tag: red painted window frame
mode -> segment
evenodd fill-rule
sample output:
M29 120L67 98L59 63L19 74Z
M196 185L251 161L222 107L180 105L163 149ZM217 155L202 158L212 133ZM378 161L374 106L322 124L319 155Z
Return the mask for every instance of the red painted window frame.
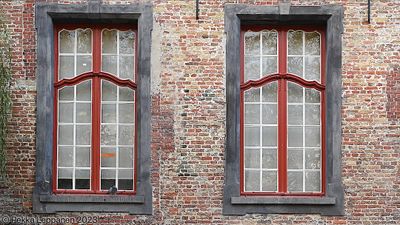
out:
M120 87L128 87L135 91L135 103L134 153L134 169L133 190L123 190L116 193L122 195L135 195L137 190L137 129L137 102L138 98L137 89L137 65L138 59L137 54L138 40L138 32L137 25L119 24L106 24L102 25L90 24L66 24L60 23L55 25L54 32L54 96L53 151L53 182L52 189L54 194L84 194L105 195L109 191L101 190L100 183L100 129L101 115L100 111L101 107L101 80L107 80ZM81 190L57 189L57 145L58 141L57 137L58 129L58 90L66 86L74 86L86 80L92 80L92 88L91 92L92 98L92 114L91 161L90 190ZM80 28L84 30L88 28L92 30L92 71L84 73L70 79L65 79L58 81L58 61L59 57L58 46L58 32L64 29L71 30ZM123 80L109 73L101 71L102 58L101 45L101 37L103 29L133 30L135 37L134 77L135 81L129 80Z
M257 196L308 197L312 197L325 196L326 190L326 154L325 133L326 125L325 112L326 108L325 104L326 56L326 35L324 27L314 26L255 26L242 26L240 34L240 88L240 180L240 194L243 196ZM315 89L321 93L321 176L321 192L307 192L289 193L287 190L287 93L286 89L288 80L303 87ZM277 192L254 192L244 191L244 91L249 89L263 86L274 81L278 81L278 87L277 92L278 98L278 155L277 159L278 167L278 188ZM287 32L290 30L301 30L307 32L316 31L321 34L321 83L314 81L307 81L293 74L287 73ZM268 75L256 80L250 80L244 83L244 32L251 31L257 32L262 30L276 30L278 33L278 73Z

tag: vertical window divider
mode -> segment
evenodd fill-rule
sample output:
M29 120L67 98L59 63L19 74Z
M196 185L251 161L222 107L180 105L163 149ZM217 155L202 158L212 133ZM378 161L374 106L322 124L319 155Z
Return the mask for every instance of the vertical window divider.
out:
M262 162L263 143L262 132L263 134L262 109L262 88L260 88L259 111L260 109L259 117L260 121L259 122L260 125L259 130L260 139L259 156L259 170L260 168L259 175L260 191L263 191L262 180L263 169ZM262 35L263 37L263 33L261 30L260 35L260 46L259 50L260 60L259 58L260 65L260 69L259 73L260 75L259 79L261 79L263 76L263 66L262 62L263 58L262 49L263 40Z

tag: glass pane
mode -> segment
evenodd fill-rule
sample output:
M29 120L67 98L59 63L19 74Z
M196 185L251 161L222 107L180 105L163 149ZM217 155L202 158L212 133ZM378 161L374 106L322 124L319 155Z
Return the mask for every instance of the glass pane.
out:
M320 58L318 57L306 56L305 59L305 79L308 80L313 80L320 81Z
M76 122L79 123L90 123L91 121L91 104L89 103L76 103L76 108L77 106L76 113Z
M89 80L84 82L83 82L77 85L77 101L91 101L91 81Z
M76 167L90 167L90 147L76 147Z
M307 171L305 174L305 191L316 192L320 192L320 172L318 171Z
M277 124L277 104L263 104L262 107L262 116L263 124Z
M288 54L291 55L302 55L303 53L303 32L301 31L289 31L288 34Z
M275 57L263 57L262 60L262 76L267 76L265 75L276 73L277 71L277 58Z
M126 87L119 87L119 100L122 101L129 101L133 102L135 100L134 95L134 90L131 89Z
M92 43L91 31L90 29L86 29L84 30L78 29L77 32L78 36L77 37L77 52L80 53L91 53Z
M277 32L273 31L263 31L262 34L262 49L263 55L277 55Z
M68 86L61 88L59 91L59 100L61 100L72 101L74 98L74 87L72 86Z
M115 178L116 180L116 170L104 169L102 170L101 171L101 189L104 190L109 190L111 187L116 185Z
M245 173L245 191L260 191L260 172L251 170L253 171L246 170Z
M305 102L308 103L320 103L320 92L314 89L307 89L306 87L305 92Z
M59 146L58 149L58 156L57 162L58 160L58 166L61 167L72 167L73 165L73 147L65 147Z
M117 62L118 56L113 56L103 55L102 60L102 71L108 72L109 73L113 75L117 75Z
M59 103L59 122L62 123L72 123L73 121L73 116L74 104L72 103Z
M258 127L245 127L245 146L260 146L260 128Z
M288 124L291 125L302 125L303 123L303 106L301 105L288 105Z
M303 172L293 171L288 171L288 191L291 192L303 192Z
M101 167L116 167L116 147L102 147L101 150Z
M74 53L75 37L75 31L70 31L64 30L60 32L59 36L60 44L59 42L60 48L60 53Z
M83 73L88 72L92 70L91 60L91 56L77 56L77 75L79 75Z
M119 32L120 36L119 38L120 42L120 53L123 54L134 54L134 47L135 33L132 31L121 31Z
M113 83L106 81L102 81L102 100L105 101L116 101L117 99L117 85L116 87Z
M91 126L89 125L76 125L76 144L79 145L90 145L91 141Z
M303 153L302 149L298 149L294 150L289 149L288 152L288 169L303 169Z
M245 55L260 55L260 33L258 32L246 32L244 36L245 36Z
M134 126L128 125L119 125L119 140L118 144L121 145L133 145L134 141Z
M320 55L320 36L318 32L307 32L309 33L305 33L305 53L308 55Z
M259 124L260 122L260 105L258 104L245 104L245 114L244 123L247 124Z
M288 147L302 147L303 145L303 128L301 127L288 127Z
M302 77L303 77L303 58L301 57L288 57L288 72L295 75Z
M60 56L59 65L59 80L67 78L71 78L75 76L74 69L74 56Z
M263 149L262 156L262 168L271 169L276 169L277 167L277 153L276 149Z
M119 167L124 168L133 168L133 161L134 160L133 153L133 148L127 147L119 147Z
M319 126L317 127L306 127L305 130L305 146L310 147L320 147L320 128Z
M245 168L260 168L260 149L247 149L246 147L245 152Z
M102 104L102 113L101 115L102 119L102 123L115 123L116 121L116 104Z
M260 100L260 89L258 88L253 88L248 90L247 89L244 93L244 96L245 102L259 102Z
M101 145L116 145L116 125L101 125Z
M119 77L122 79L129 79L133 80L134 78L134 57L132 56L120 56L119 61Z
M321 158L320 149L306 149L305 154L305 168L308 169L318 169L320 168Z
M115 30L109 30L105 29L107 30L103 30L102 35L102 52L105 53L117 53L117 31Z
M269 83L262 87L262 101L265 102L277 102L277 82L275 81L270 83Z
M59 133L58 135L59 139L58 143L61 145L73 145L73 125L59 125Z
M293 103L302 103L303 101L303 87L300 86L294 83L290 82L288 82L288 102Z
M245 61L244 76L244 80L245 82L249 80L258 80L260 77L260 58L258 57L249 56L245 56Z
M277 126L268 126L262 128L262 142L263 146L269 146L273 147L277 146Z
M277 172L273 171L263 171L262 174L262 191L270 192L274 192L277 191Z
M72 189L72 170L74 169L70 168L67 168L69 169L58 169L58 189Z
M75 189L90 189L90 170L84 169L86 170L81 169L77 169L75 173L76 178L75 185Z
M320 105L310 105L306 104L305 107L305 121L306 125L319 125L320 123Z
M135 111L134 104L132 103L127 103L122 104L119 104L119 118L118 116L119 123L134 123L135 121Z
M133 190L133 171L130 169L122 169L118 170L118 190Z

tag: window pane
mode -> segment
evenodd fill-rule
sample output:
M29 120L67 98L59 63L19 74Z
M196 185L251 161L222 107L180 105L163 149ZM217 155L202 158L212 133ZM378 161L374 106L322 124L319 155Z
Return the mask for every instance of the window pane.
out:
M263 31L262 34L262 51L263 55L277 55L277 32L275 31Z
M90 145L91 141L91 125L76 125L76 144L79 145Z
M262 156L262 168L269 169L276 169L277 167L277 150L275 149L263 149Z
M116 186L116 181L115 183L116 175L116 170L112 169L114 170L106 169L102 169L101 172L101 189L104 190L109 190L112 186Z
M245 36L245 55L260 55L260 36L259 32L246 32L244 36Z
M116 145L116 135L117 129L116 125L101 125L101 145Z
M73 169L71 168L67 168L69 169L58 169L58 189L72 189L72 177Z
M260 168L260 149L250 149L246 148L245 151L245 168Z
M296 127L288 127L288 147L302 147L303 145L303 128L298 126Z
M263 104L262 107L262 116L263 124L277 124L277 104Z
M288 169L303 169L303 151L302 149L290 150L289 148L288 153Z
M260 89L258 88L253 88L248 90L247 89L244 93L244 96L245 102L259 102L260 100Z
M74 99L74 87L72 86L68 86L61 88L59 91L59 100L61 100L70 101Z
M306 104L305 107L305 121L306 125L319 125L320 123L320 105L310 105Z
M262 191L271 192L276 192L277 190L277 172L273 171L263 171L262 174Z
M267 76L265 75L276 73L277 71L277 57L262 57L262 76Z
M288 72L298 76L303 77L303 58L301 57L288 57Z
M125 87L119 87L119 100L122 101L129 101L133 102L135 100L134 95L134 93L135 91L129 88Z
M277 145L277 126L267 126L262 128L262 145L265 146L276 147Z
M294 83L290 82L288 82L288 102L291 103L302 103L303 101L303 87L300 86Z
M305 154L305 168L308 169L320 169L321 160L321 156L320 149L306 149Z
M258 127L245 127L245 146L260 146L260 128Z
M308 103L320 103L320 92L314 89L310 89L306 88L305 91L305 102Z
M133 80L134 78L134 57L132 56L120 56L119 61L119 77L122 79L129 79Z
M60 56L59 65L59 80L67 78L71 78L75 76L74 67L74 56Z
M119 169L118 172L118 190L133 190L133 170L131 169Z
M59 138L58 143L61 145L73 145L73 125L59 125L59 135L58 133Z
M116 147L101 147L101 167L110 167L115 168L116 166Z
M135 33L132 31L120 31L119 34L120 34L119 38L120 42L120 53L125 54L134 54L134 47Z
M305 59L305 79L308 80L314 80L319 82L320 80L320 57L308 56L306 56Z
M288 54L291 55L302 55L303 53L303 32L301 31L289 31L287 35L288 35Z
M76 167L90 167L90 147L76 147Z
M320 128L319 126L317 127L306 127L305 130L305 145L308 147L320 147Z
M103 102L102 107L102 113L101 115L102 119L102 123L115 123L116 121L116 104L104 104Z
M77 75L79 75L83 73L88 72L92 70L91 57L92 56L77 56Z
M288 171L288 191L291 192L303 192L303 172L292 171Z
M91 104L89 103L76 103L76 122L79 123L90 123L91 121Z
M245 56L245 61L244 76L244 80L245 82L249 80L258 80L260 77L260 59L259 57L249 56Z
M109 30L105 29L102 33L102 52L105 53L117 53L117 31L115 30Z
M76 179L75 189L90 189L90 170L86 169L77 169L75 173Z
M245 114L244 123L247 124L260 124L260 105L258 104L245 104Z
M73 118L74 104L72 103L59 103L59 122L62 123L71 123L73 122Z
M133 152L133 148L129 147L119 147L119 167L122 168L133 168L133 163L134 157Z
M118 75L117 70L117 62L118 56L115 56L103 55L102 60L102 70L116 76Z
M105 101L116 101L117 99L117 85L116 87L113 83L106 81L103 80L102 83L102 100Z
M75 31L62 30L59 35L60 44L59 42L60 48L60 53L74 53L75 39Z
M118 117L119 123L134 123L135 121L135 110L134 106L136 106L132 103L122 103L124 104L119 104L119 119Z
M303 125L303 106L301 105L288 105L288 124L291 125Z
M245 173L245 191L260 191L260 171L256 171L250 170L252 171L246 170Z
M72 167L73 165L73 147L65 147L59 146L58 149L58 166L61 167Z
M81 30L83 29L78 29L77 32L77 52L80 53L91 53L92 43L91 45L92 41L91 30L89 29Z
M320 55L320 34L317 32L308 32L306 33L305 34L305 53L308 55Z
M80 101L91 101L91 80L87 80L89 81L85 81L77 85L77 100Z
M262 101L265 102L277 102L277 82L275 81L270 83L269 83L262 87Z
M130 125L119 125L119 139L118 144L121 145L133 145L134 141L134 126Z
M320 192L320 172L318 171L307 171L305 174L305 191L316 192Z

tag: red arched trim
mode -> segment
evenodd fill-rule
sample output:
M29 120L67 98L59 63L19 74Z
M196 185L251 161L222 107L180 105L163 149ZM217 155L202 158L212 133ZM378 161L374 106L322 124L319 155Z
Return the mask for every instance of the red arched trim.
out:
M307 88L313 88L319 91L325 90L325 86L315 81L307 81L302 78L292 74L272 74L274 75L269 75L255 81L254 80L250 80L240 85L241 91L245 91L251 88L258 87L265 85L267 83L277 80L281 79L285 79L291 81L300 85Z
M91 72L87 72L80 75L71 79L64 79L54 84L55 88L61 88L65 86L72 85L79 83L85 80L92 79L90 78L97 77L110 81L119 86L124 86L129 87L136 90L137 84L130 80L123 80L110 74L105 72L95 73Z

